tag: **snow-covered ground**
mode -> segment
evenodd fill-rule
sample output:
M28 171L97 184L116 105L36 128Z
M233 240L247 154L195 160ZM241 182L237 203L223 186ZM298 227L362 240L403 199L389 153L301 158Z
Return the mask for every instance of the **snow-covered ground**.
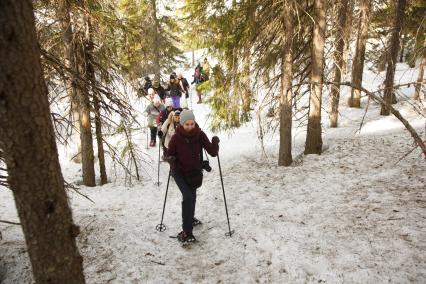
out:
M336 129L324 128L324 140L327 150L321 155L303 156L304 130L300 129L294 144L294 165L287 168L277 167L278 136L268 136L265 142L267 157L262 158L254 121L231 134L220 133L220 155L231 226L236 232L231 238L224 235L228 231L217 160L210 158L213 171L205 174L203 186L198 192L196 216L205 223L193 231L199 242L188 248L182 248L175 239L168 238L180 231L181 215L180 210L181 194L171 179L164 222L168 229L160 234L154 227L160 222L169 165L161 163L161 186L157 187L150 178L126 188L119 179L102 187L80 189L93 200L94 204L71 191L70 198L75 222L82 229L77 241L84 260L87 283L371 283L426 283L426 163L418 148L400 161L414 146L411 136L395 117L379 117L379 106L371 102L361 132L357 132L365 109L357 110L345 108L346 97L342 97L340 127ZM0 243L0 283L31 283L30 266L20 226L0 224L2 239ZM426 119L412 109L410 100L400 101L396 106L424 138ZM0 219L18 221L11 192L0 188ZM66 160L61 160L63 173L71 181L78 181L78 166ZM193 104L200 127L207 129L208 106ZM374 89L382 81L366 72L366 85ZM415 71L402 68L397 74L404 81L410 81ZM157 149L149 149L148 153L156 164ZM413 88L403 90L407 96L412 97ZM155 165L148 170L155 176ZM323 122L327 126L327 117L324 113Z

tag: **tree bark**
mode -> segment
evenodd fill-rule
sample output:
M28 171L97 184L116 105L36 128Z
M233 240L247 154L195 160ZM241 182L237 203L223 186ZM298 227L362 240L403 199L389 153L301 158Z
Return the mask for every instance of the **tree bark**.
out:
M338 15L337 28L335 36L334 66L334 82L339 83L341 82L342 73L343 65L343 55L345 42L344 41L344 32L346 29L346 18L348 6L348 0L341 0L338 2ZM335 128L338 124L338 110L340 95L340 85L332 86L331 89L330 122L330 127Z
M0 146L4 151L4 156L8 170L8 182L13 192L18 213L27 245L35 283L84 283L82 260L76 245L75 238L78 233L78 227L73 224L71 211L64 188L64 181L61 173L52 121L51 121L47 91L43 76L32 8L30 1L2 0L0 6Z
M77 155L81 156L83 179L83 184L87 186L95 186L94 156L93 153L93 140L91 131L90 110L90 102L87 88L82 81L80 83L76 76L70 73L69 78L66 83L68 92L70 96L74 120L78 119L78 128L80 133L79 146L80 153ZM65 65L78 74L84 75L86 72L85 59L85 55L83 47L83 41L73 32L70 14L70 5L68 0L62 0L59 2L58 15L62 29L62 36L64 40L65 50Z
M294 21L292 11L292 0L285 0L284 3L282 19L284 28L284 41L281 54L281 83L280 106L280 142L278 162L278 166L289 166L292 162L292 94L292 84L293 74L292 70L293 64L293 45Z
M395 72L396 65L398 54L399 44L399 40L401 32L403 25L404 13L406 4L406 0L398 0L395 9L395 14L392 33L389 47L390 53L388 57L386 76L384 84L385 86L384 94L384 98L385 104L381 108L381 115L390 115L390 110L387 106L393 103L392 97L394 92L394 88L393 88Z
M75 52L73 44L73 33L71 21L70 12L71 8L68 0L60 0L59 5L57 11L57 17L61 26L62 32L62 37L64 45L64 52L65 66L70 69L72 69L74 65L74 61L73 56ZM76 80L74 74L69 73L65 79L65 83L68 95L70 99L70 103L74 129L79 129L79 119L78 102L75 89L72 82ZM73 139L77 144L77 153L74 158L74 162L81 163L82 158L81 153L81 144L80 137L78 131L74 131Z
M161 76L160 52L160 41L159 43L160 28L159 21L157 15L156 4L156 0L151 0L152 18L154 22L154 44L153 48L154 56L154 64L153 69L155 76L155 80L160 80Z
M310 93L309 114L304 154L321 154L322 148L321 111L322 89L324 62L324 50L325 38L326 20L325 16L326 10L326 0L314 0L314 20L315 22L313 35L312 58L311 80L314 84L310 84Z
M343 65L341 73L344 75L348 74L349 70L350 52L350 44L352 32L353 15L354 5L354 0L348 0L348 5L346 17L346 23L344 31L344 42L343 61Z
M420 93L424 79L424 70L426 66L426 38L425 38L422 55L422 60L419 67L419 71L416 85L415 90L414 100L419 100L420 98Z
M94 164L93 138L92 133L91 120L90 113L91 105L89 97L88 86L79 80L73 80L73 86L75 89L78 102L80 121L79 119L81 147L83 183L86 186L96 186ZM84 46L84 40L81 39L81 34L76 36L81 40L74 40L74 52L75 62L74 70L83 77L86 76L86 64Z
M352 72L352 82L356 87L361 87L362 83L362 78L364 65L366 44L368 36L368 31L370 16L371 0L361 0L361 8L359 21L358 28L358 32L356 44L355 56L353 61ZM351 92L351 96L348 101L349 107L361 108L360 100L361 102L361 93L358 88L352 88Z
M401 38L400 47L399 58L399 62L402 63L404 59L405 45L404 35L402 35Z
M251 37L254 32L255 18L255 6L252 0L249 0L248 3L249 6L247 11L248 15L248 25L249 35L243 51L243 78L242 82L243 92L242 101L243 99L242 115L248 120L249 116L252 98L252 94L250 77L251 56L250 51L251 53Z
M242 97L243 101L243 105L242 109L243 115L248 117L248 115L250 111L252 92L251 93L250 74L250 49L249 45L244 47L243 56L243 76L242 85L243 93Z
M93 36L93 32L90 17L91 16L86 14L86 69L87 67L86 75L88 80L91 84L91 88L93 96L93 102L95 117L95 130L97 143L99 164L100 173L101 181L101 185L107 184L107 178L103 142L102 125L100 111L100 104L99 99L100 95L96 88L96 83L93 54L94 49Z

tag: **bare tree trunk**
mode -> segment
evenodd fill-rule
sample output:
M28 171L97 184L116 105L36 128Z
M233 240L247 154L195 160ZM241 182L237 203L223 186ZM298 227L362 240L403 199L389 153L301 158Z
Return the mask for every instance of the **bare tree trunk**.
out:
M385 81L384 100L386 104L381 107L381 115L389 115L391 110L386 106L392 104L393 88L395 71L398 54L399 44L399 39L401 32L403 24L404 14L406 4L406 0L398 0L397 4L395 8L395 16L394 20L393 29L390 42L390 53L388 57L386 77Z
M346 28L346 18L348 6L348 0L340 0L337 5L338 5L338 17L337 28L335 38L336 44L335 42L334 61L334 82L339 83L341 82L342 73L343 65L344 39L344 32ZM332 86L331 93L330 118L330 127L337 127L338 115L338 110L340 95L340 85L336 86Z
M371 0L361 0L361 8L358 27L358 34L356 44L355 56L353 61L352 72L352 83L359 88L362 84L362 79L364 64L366 44L368 36L368 31L370 16ZM353 107L360 108L361 93L358 88L352 88L351 92L351 96L348 101L348 106Z
M354 0L348 0L348 6L346 16L346 21L344 32L344 43L343 60L343 64L341 74L346 75L349 71L350 49L350 44L352 32L353 17L354 5Z
M99 165L101 180L101 185L105 184L107 183L107 179L103 141L102 127L100 111L100 106L99 97L100 95L95 86L96 84L95 72L93 62L94 62L93 55L94 45L92 37L93 33L90 17L89 15L86 15L86 59L87 77L92 86L93 99L93 103L95 116L95 128L97 144L98 152Z
M93 153L93 142L91 130L90 111L90 101L88 95L87 86L84 86L84 83L80 82L74 74L69 74L69 79L67 82L67 88L71 97L72 110L74 114L74 119L78 117L79 129L80 133L81 157L83 177L83 183L87 186L95 186L94 156ZM72 28L70 14L70 5L68 0L61 0L58 13L58 17L61 23L62 29L62 35L64 40L66 65L77 74L84 75L86 71L85 62L85 55L83 47L83 41L78 42L78 37L73 33ZM74 113L78 110L78 115Z
M242 97L243 103L242 116L244 116L247 120L248 118L250 113L250 109L252 93L250 85L250 47L246 46L244 47L243 56L243 63L244 65L242 83Z
M399 62L402 63L404 58L405 46L405 42L404 37L405 39L404 35L401 36L400 49Z
M251 101L252 94L250 80L250 49L249 45L244 47L243 56L243 81L242 79L243 94L242 99L243 97L243 107L242 109L243 115L249 116L248 115L250 111Z
M153 68L155 76L155 79L160 80L161 76L160 53L160 43L159 41L160 27L157 15L156 4L156 0L151 0L152 18L154 22L154 44L153 48L154 54L154 64Z
M90 112L91 106L89 97L88 86L79 80L72 81L75 89L78 101L79 113L80 137L82 148L81 147L82 161L83 184L87 186L96 186L94 166L94 159L93 142L91 122ZM84 40L74 40L75 62L74 70L84 78L86 75L86 64L84 46ZM77 38L81 38L79 34Z
M73 56L75 53L73 43L73 33L70 15L70 5L68 0L59 0L59 6L57 10L57 17L60 23L62 30L62 36L64 47L65 55L64 53L65 65L67 68L72 69L74 65L74 60ZM73 129L79 129L79 119L78 102L75 89L72 82L76 80L74 74L69 74L65 82L66 87L68 95L70 99L71 109L73 124ZM78 131L74 130L74 140L77 144L77 153L74 158L74 162L81 163L82 158L81 155L81 143L79 133Z
M76 245L75 238L78 233L78 227L73 224L71 211L64 188L64 181L61 173L53 127L50 115L49 104L40 59L40 53L36 34L31 1L2 0L0 6L0 148L2 148L8 171L8 182L13 192L17 210L20 218L36 283L84 283L82 260Z
M292 9L292 0L285 0L284 5L282 18L284 29L284 41L281 54L281 84L280 107L280 142L278 162L278 166L289 166L292 162L292 94L292 84L293 74L292 70L293 64L293 35L294 23Z
M311 82L315 83L310 85L310 90L309 117L308 120L307 133L304 154L321 154L322 148L321 111L322 90L324 59L325 30L326 26L326 19L325 15L326 11L326 0L314 0L314 20L315 22L313 36L312 57Z
M252 0L249 0L248 3L249 7L247 13L248 11L248 20L249 40L247 44L245 44L243 52L243 78L242 82L243 90L243 103L242 114L248 119L250 111L251 104L252 98L253 93L252 93L250 77L251 56L250 51L251 53L251 34L254 33L255 17L255 6Z
M192 66L195 66L195 53L193 48L192 51Z
M426 64L426 40L425 38L422 55L422 60L419 67L419 71L416 85L415 90L414 100L419 100L420 98L420 93L424 79L423 80L424 75L424 71Z

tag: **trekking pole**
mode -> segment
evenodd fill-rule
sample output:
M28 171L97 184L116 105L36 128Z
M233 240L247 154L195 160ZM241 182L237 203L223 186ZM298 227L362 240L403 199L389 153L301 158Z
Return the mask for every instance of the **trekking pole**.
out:
M146 131L146 142L147 140L146 145L146 149L149 149L149 141L148 143L149 137L148 129L147 125L145 129Z
M189 96L190 102L190 108L192 111L192 97L193 91L191 89L193 88L190 88Z
M159 179L160 171L160 152L161 144L161 140L160 138L158 149L158 165L157 178L157 182L154 184L157 185L159 187L161 183L160 183Z
M165 209L167 197L169 185L170 177L171 173L171 169L170 168L169 173L167 183L165 196L163 208L161 220L160 224L157 225L156 228L157 231L162 232L166 230L166 227L164 223L163 225L163 221Z
M229 231L224 235L231 237L234 232L234 230L231 231L230 225L228 212L225 193L224 187L222 174L221 167L220 163L219 154L217 156L219 168L220 175L222 188L223 192L224 201L228 226Z

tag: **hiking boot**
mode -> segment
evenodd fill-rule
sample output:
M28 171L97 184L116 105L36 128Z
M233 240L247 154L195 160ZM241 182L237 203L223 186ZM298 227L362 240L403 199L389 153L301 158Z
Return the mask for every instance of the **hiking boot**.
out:
M193 222L192 223L194 227L198 225L201 225L203 223L201 221L194 217L193 220Z
M188 232L182 231L177 236L177 238L180 242L185 243L192 243L196 241L195 237L193 236L192 232Z

